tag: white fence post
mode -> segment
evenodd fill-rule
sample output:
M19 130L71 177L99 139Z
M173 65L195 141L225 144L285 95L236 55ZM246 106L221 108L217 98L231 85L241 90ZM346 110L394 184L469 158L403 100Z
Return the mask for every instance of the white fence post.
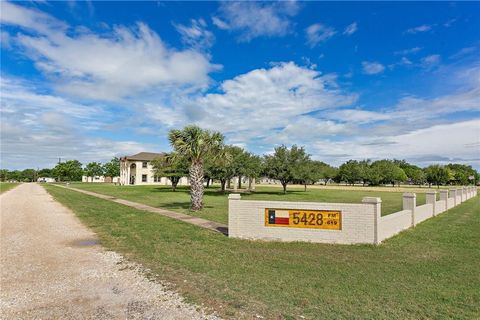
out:
M456 194L457 196L457 191L456 189L453 189L449 190L449 198L453 198L454 202L454 208L457 204L457 199Z
M240 199L241 201L241 195L239 194L230 194L228 198L228 233L229 237L233 237L233 236L237 235L238 223L237 218L238 215L236 211L236 207L235 205Z
M411 212L411 225L412 227L415 226L415 218L416 198L416 194L414 193L404 193L403 196L403 210L410 210Z
M440 201L444 201L445 205L444 211L448 210L448 195L449 191L447 190L442 190L438 191L440 192Z
M433 211L432 216L435 216L436 214L436 196L437 192L435 191L427 191L426 196L426 203L428 204L432 204L432 209Z
M380 244L379 229L380 228L379 224L381 216L381 202L382 202L381 198L375 197L365 197L362 199L362 203L374 204L374 242L376 244Z

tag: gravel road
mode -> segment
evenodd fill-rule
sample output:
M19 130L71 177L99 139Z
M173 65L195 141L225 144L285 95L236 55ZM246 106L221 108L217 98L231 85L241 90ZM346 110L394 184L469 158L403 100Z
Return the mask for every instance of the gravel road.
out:
M95 243L95 234L82 225L72 212L57 202L39 184L27 183L0 195L0 264L0 318L5 319L193 319L216 318L207 315L194 306L186 304L179 295L168 290L160 284L146 279L140 266L124 261L119 254L107 251Z

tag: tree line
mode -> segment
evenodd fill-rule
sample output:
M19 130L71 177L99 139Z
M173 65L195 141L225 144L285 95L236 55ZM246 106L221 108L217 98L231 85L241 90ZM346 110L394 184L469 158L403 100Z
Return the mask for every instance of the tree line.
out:
M422 168L408 163L404 160L382 160L374 161L366 160L360 161L350 160L336 168L320 161L313 160L304 148L294 145L290 148L284 145L276 147L273 153L262 157L253 154L237 146L225 145L223 135L217 132L213 132L194 126L188 126L181 130L170 130L169 139L173 151L153 161L154 170L156 175L169 177L172 182L172 188L175 189L180 177L189 175L191 188L191 205L193 210L200 210L203 205L203 190L205 181L216 180L220 182L223 192L227 182L234 177L246 177L251 178L267 177L279 181L282 185L285 194L289 183L303 184L306 191L307 185L323 181L325 184L330 181L341 182L352 184L360 183L364 185L398 184L406 182L419 185L428 184L434 184L438 186L444 184L475 184L480 175L470 166L458 164L438 165L432 165L426 168ZM241 178L238 185L241 187Z
M106 176L115 177L120 175L120 161L116 157L106 163L94 162L88 163L84 168L80 161L76 160L69 160L64 162L60 162L53 168L46 168L38 170L33 169L17 170L0 169L0 181L11 181L30 182L37 181L38 178L47 177L54 178L58 181L81 181L83 174L90 177L97 176Z
M293 146L289 148L284 145L276 147L273 153L261 156L249 152L240 147L224 144L224 136L220 133L202 129L196 126L188 126L180 130L176 129L170 131L168 137L173 151L152 161L154 173L157 177L168 177L172 183L172 188L175 189L181 177L190 176L191 208L199 211L203 205L204 183L216 180L220 182L221 190L225 191L227 183L234 177L248 177L250 182L255 178L266 177L279 181L285 193L289 184L303 184L306 191L307 185L322 182L326 184L330 181L374 186L390 184L394 186L406 182L417 185L432 184L438 186L448 184L463 185L476 184L480 177L477 171L470 166L459 164L433 165L423 168L408 163L404 160L349 160L337 168L320 161L313 160L303 147ZM93 162L89 163L83 168L78 159L59 163L52 169L14 171L0 170L0 180L35 181L37 177L47 176L56 178L60 181L79 181L83 175L92 176L119 176L120 166L118 157L104 164ZM241 187L242 179L238 179L238 187Z

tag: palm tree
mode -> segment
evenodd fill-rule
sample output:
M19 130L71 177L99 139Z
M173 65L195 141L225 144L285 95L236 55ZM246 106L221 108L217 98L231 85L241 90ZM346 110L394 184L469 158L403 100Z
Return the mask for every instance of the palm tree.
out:
M188 126L180 130L171 130L169 133L169 140L171 145L179 156L187 159L190 163L190 171L189 169L191 192L191 210L201 210L203 206L203 182L204 178L203 165L206 158L216 158L221 152L224 138L222 134L218 132L213 132L199 128L198 126Z

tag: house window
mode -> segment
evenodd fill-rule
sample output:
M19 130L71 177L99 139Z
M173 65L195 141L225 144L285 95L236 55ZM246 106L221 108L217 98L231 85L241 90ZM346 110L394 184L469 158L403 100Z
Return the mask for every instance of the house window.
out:
M147 182L147 176L148 175L144 174L142 176L142 182Z
M148 162L146 161L145 160L142 164L142 168L147 168L147 166Z
M161 182L161 177L157 176L154 177L154 182Z

